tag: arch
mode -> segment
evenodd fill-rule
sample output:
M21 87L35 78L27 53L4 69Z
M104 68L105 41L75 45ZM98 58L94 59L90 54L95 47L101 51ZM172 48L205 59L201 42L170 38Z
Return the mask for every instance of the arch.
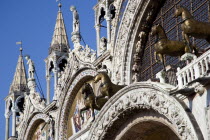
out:
M179 138L173 127L165 117L159 114L152 110L141 110L141 112L139 114L132 116L129 117L129 120L120 127L119 126L119 130L116 136L115 135L115 139L125 140L132 139L155 140L179 140L182 138Z
M58 129L57 133L58 131L57 137L58 135L58 139L67 139L67 129L68 115L69 113L74 100L79 89L84 83L84 81L89 80L97 74L97 73L95 70L86 68L82 68L84 69L79 70L71 79L67 84L69 86L65 86L68 88L64 91L62 91L63 93L61 97L60 98L59 102L62 103L57 118L59 118L58 122L57 123Z
M67 64L67 60L65 58L61 60L58 64L59 69L60 71L64 71Z
M24 104L25 100L24 102L25 98L25 95L22 95L18 97L15 101L15 106L18 110L17 115L18 113L18 117L20 115L19 112L23 112L24 110Z
M140 24L144 24L142 23L143 19L143 16L146 15L146 9L154 0L143 1L135 0L128 0L128 1L125 12L124 12L122 20L120 24L118 32L116 33L117 35L114 48L113 49L113 53L114 59L113 59L115 66L114 64L113 71L113 75L112 79L116 84L116 81L120 81L121 84L129 84L130 82L130 78L131 74L129 73L131 70L130 66L132 61L131 62L131 57L133 50L134 42L136 38L138 32L138 28ZM129 42L129 39L133 39L131 40ZM138 21L135 20L139 19L138 20Z
M135 45L137 41L139 38L138 36L140 31L146 32L146 36L145 43L143 47L145 46L149 36L148 35L150 28L158 13L160 8L166 4L163 3L170 3L169 1L161 0L150 0L146 1L134 0L127 0L128 2L126 8L126 9L123 14L119 29L114 32L118 27L114 28L112 34L117 34L117 35L116 39L112 37L112 43L114 44L113 49L113 62L114 60L113 75L112 79L115 83L119 80L121 84L128 84L132 83L132 70L132 66L134 63L134 58L133 58L135 51ZM117 16L119 16L119 10L121 6L122 8L122 0L118 0L117 3L121 3L117 7ZM151 60L152 58L153 53L154 50L147 49L149 50L147 51L151 53ZM154 73L160 69L158 69L147 73L152 73L154 77ZM177 59L170 58L176 63ZM207 18L208 14L205 14L205 19ZM201 5L206 5L207 8L208 6L209 5L201 3L203 4ZM136 73L140 75L140 70ZM192 3L195 7L196 2ZM138 55L138 56L142 58L142 55ZM150 79L146 76L146 80ZM179 1L179 2L183 4L183 3ZM188 1L187 4L189 4L190 5ZM146 60L145 63L147 63Z
M33 133L37 127L37 126L43 122L47 122L49 120L49 116L45 114L36 114L31 120L27 128L25 133L25 137L24 138L23 136L24 140L31 140L31 135L32 137Z
M194 119L191 113L185 111L187 108L179 101L173 97L169 95L168 91L162 89L160 85L156 83L140 82L142 83L136 83L126 87L122 89L110 99L102 109L98 115L93 125L91 126L88 138L90 140L107 139L107 136L114 132L115 125L122 121L128 116L135 115L139 113L138 111L147 110L151 110L164 118L173 128L173 129L178 136L179 137L184 140L186 139L195 140L202 140L203 136L198 126L194 121ZM110 130L112 130L110 134Z

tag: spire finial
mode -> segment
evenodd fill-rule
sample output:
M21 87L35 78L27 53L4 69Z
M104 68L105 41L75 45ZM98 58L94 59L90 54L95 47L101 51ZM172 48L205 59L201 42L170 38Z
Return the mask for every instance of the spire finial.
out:
M20 45L20 50L19 48L20 52L21 57L22 56L22 52L23 50L22 45L22 41L18 41L20 42L16 42L16 45Z
M62 3L61 5L61 0L56 0L56 2L59 2L58 7L59 7L59 11L61 11Z

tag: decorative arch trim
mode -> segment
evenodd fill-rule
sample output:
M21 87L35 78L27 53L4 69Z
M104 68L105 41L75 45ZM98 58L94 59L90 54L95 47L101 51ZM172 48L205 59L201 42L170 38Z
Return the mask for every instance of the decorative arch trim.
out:
M145 7L149 4L151 0L146 1L140 0L129 0L121 22L117 35L116 42L114 48L113 47L114 53L114 64L121 64L122 66L120 67L119 65L115 65L115 67L113 67L113 76L114 76L113 80L116 81L116 77L120 77L120 81L122 85L123 84L125 83L123 78L125 71L123 71L124 67L125 56L127 56L127 46L129 46L128 43L129 42L128 40L131 35L134 24L134 20L136 19L137 14L139 11L139 9L142 10L140 14L142 16L144 12ZM119 76L116 75L117 71L119 74ZM117 62L120 61L121 59L121 62Z
M64 103L61 106L61 108L58 114L59 115L58 118L60 118L57 125L59 130L58 131L58 139L64 140L62 139L67 139L67 129L68 115L70 111L71 107L76 96L76 94L80 87L84 82L86 80L91 77L92 77L96 76L97 72L96 71L92 69L89 69L85 68L87 69L82 69L80 70L76 73L68 84L68 87L67 91L63 93L60 101Z
M24 140L30 140L31 138L31 134L30 134L35 128L36 130L36 126L40 124L39 123L43 121L46 122L49 120L49 116L45 114L36 114L31 120L27 128L25 135Z
M140 110L144 109L149 110L153 110L159 114L162 115L170 121L174 127L176 132L182 140L203 140L203 136L198 129L198 125L193 122L192 114L185 111L186 108L178 101L173 96L169 96L168 92L160 87L159 84L155 83L142 82L140 83L136 83L128 86L122 89L110 99L102 109L98 115L93 125L91 126L89 135L87 140L94 140L103 139L108 131L119 118L119 116L127 113L133 110Z

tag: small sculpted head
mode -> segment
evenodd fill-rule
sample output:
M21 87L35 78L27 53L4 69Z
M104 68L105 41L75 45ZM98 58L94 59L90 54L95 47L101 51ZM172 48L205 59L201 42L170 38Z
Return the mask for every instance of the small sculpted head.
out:
M75 11L76 9L76 7L75 6L71 6L70 9L70 11Z
M183 7L181 6L179 6L175 9L174 16L174 17L178 18L176 17L181 16L183 9Z
M25 59L28 60L30 59L30 56L29 55L25 55Z
M162 27L161 26L160 24L157 24L153 26L151 30L151 34L150 32L151 36L155 36L158 32L158 28Z

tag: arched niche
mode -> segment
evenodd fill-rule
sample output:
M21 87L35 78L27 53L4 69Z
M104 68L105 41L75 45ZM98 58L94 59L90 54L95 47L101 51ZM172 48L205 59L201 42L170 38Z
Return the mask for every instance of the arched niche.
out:
M72 105L70 107L70 111L68 116L67 129L67 138L68 138L77 133L81 130L88 126L91 122L93 119L91 109L89 109L85 111L82 112L82 116L84 117L84 121L83 122L80 116L80 110L85 107L84 100L84 95L82 95L82 86L83 88L84 83L88 83L93 89L94 94L97 96L96 94L97 89L96 86L93 81L93 77L89 78L90 77L85 77L84 76L83 85L79 86L78 85L78 90L74 91L77 92L74 99L72 99L73 101ZM94 110L95 114L99 111L95 110Z
M134 115L130 116L129 119L120 126L118 131L116 135L115 134L114 139L127 140L139 140L137 139L146 140L180 140L180 138L174 129L172 124L171 123L167 118L162 115L158 114L158 113L151 109L152 110L144 109L140 110L142 111L137 111L139 112Z
M60 105L62 106L61 107L59 111L58 116L59 119L57 124L59 128L58 129L58 139L67 139L72 135L73 129L72 131L72 127L70 124L72 119L71 118L75 110L77 100L74 99L80 98L80 95L78 94L81 88L85 82L90 82L92 79L97 73L96 71L92 69L85 68L80 70L68 81L67 86L67 88L61 96L59 102L64 103Z
M32 119L30 120L28 125L24 136L23 135L24 140L28 140L45 139L49 139L50 136L49 131L49 125L48 120L49 122L49 117L48 115L39 113L39 114L34 115Z
M175 98L171 96L169 96L168 91L164 90L158 83L152 83L143 82L130 85L122 89L109 100L99 113L98 116L93 124L90 129L89 134L87 140L101 140L122 138L123 136L127 137L132 134L140 137L142 133L144 140L149 140L155 137L158 138L162 138L164 133L164 132L168 132L176 139L188 140L186 139L195 140L204 140L203 136L197 124L194 120L193 114L184 110L188 109L179 101ZM161 127L164 129L159 132L155 130L151 133L151 129L152 130L156 128ZM143 126L139 124L143 124L147 125L147 128L141 129L137 127ZM132 132L136 130L135 134Z

